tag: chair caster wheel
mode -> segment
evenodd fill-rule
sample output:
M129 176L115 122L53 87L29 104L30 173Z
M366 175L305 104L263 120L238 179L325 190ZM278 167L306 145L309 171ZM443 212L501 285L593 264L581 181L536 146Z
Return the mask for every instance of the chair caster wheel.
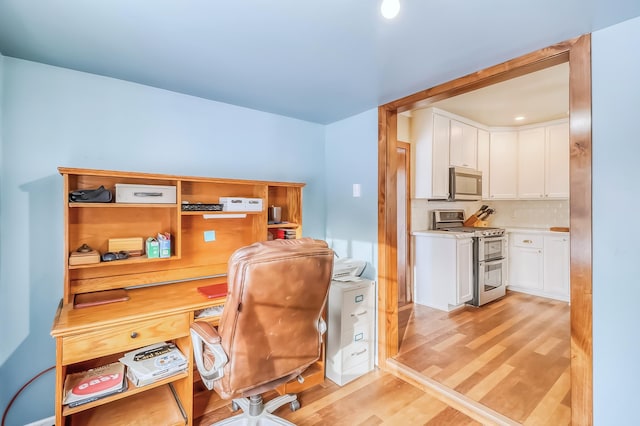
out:
M236 402L232 402L231 407L231 408L233 412L238 411L240 407L239 406Z
M290 403L290 408L292 412L297 411L301 406L299 401L297 400L295 400Z

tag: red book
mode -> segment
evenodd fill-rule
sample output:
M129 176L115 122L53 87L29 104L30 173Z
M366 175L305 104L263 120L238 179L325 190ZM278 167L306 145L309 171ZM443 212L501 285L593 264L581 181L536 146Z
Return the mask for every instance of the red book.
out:
M216 298L225 297L227 294L227 282L224 283L214 284L213 285L203 286L197 288L199 292L208 298Z

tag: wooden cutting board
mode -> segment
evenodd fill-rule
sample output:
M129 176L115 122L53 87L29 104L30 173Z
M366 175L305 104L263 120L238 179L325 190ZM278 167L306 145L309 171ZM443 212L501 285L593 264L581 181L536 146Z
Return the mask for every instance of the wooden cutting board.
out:
M550 231L559 232L570 232L570 228L568 227L550 227Z

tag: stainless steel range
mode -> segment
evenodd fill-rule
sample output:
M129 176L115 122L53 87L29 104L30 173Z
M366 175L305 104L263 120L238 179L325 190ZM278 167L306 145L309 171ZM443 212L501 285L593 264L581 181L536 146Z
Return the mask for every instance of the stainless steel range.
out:
M504 296L506 291L507 256L508 244L504 229L488 227L470 227L464 226L465 218L464 210L433 210L432 215L432 229L442 231L470 234L473 239L473 253L474 295L470 304L480 306Z

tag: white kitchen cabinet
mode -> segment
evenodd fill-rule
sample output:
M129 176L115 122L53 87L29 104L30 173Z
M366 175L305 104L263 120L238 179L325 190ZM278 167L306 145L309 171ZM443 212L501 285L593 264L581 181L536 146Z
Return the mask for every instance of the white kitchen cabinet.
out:
M544 197L545 193L545 136L546 132L544 127L537 127L518 131L518 189L517 193L519 199L540 199Z
M517 161L518 157L517 132L511 131L499 131L490 133L489 154L490 159L489 182L489 199L515 199L517 196Z
M427 108L413 111L411 123L411 133L413 141L415 156L414 179L413 185L415 198L447 199L449 194L448 172L449 166L449 143L450 119L434 112L433 108Z
M478 170L482 172L482 200L489 199L490 165L490 135L488 131L483 129L478 129L478 141L477 148L478 166Z
M326 376L335 383L341 386L374 369L375 315L375 281L363 279L358 281L344 282L332 281L329 293L328 304L326 346Z
M450 311L473 298L472 241L470 237L457 238L451 235L426 232L414 233L415 256L414 269L414 302L426 306L445 311Z
M568 300L570 296L570 239L567 234L560 235L544 235L544 280L543 288L545 292L559 297L564 300Z
M449 157L449 166L477 169L477 156L478 134L478 129L474 126L451 119L450 124Z
M473 246L471 238L465 238L456 240L457 245L456 250L456 265L457 269L456 278L456 292L454 298L454 304L459 305L471 300L473 297Z
M570 135L568 123L562 123L546 127L545 166L545 198L552 198L565 199L569 198L569 174L570 152Z
M509 255L509 288L514 287L532 290L542 290L543 286L543 237L537 234L517 233L512 233L509 238L510 242Z
M570 268L569 245L569 233L510 232L509 259L509 278L508 289L561 300L569 301L570 293Z

